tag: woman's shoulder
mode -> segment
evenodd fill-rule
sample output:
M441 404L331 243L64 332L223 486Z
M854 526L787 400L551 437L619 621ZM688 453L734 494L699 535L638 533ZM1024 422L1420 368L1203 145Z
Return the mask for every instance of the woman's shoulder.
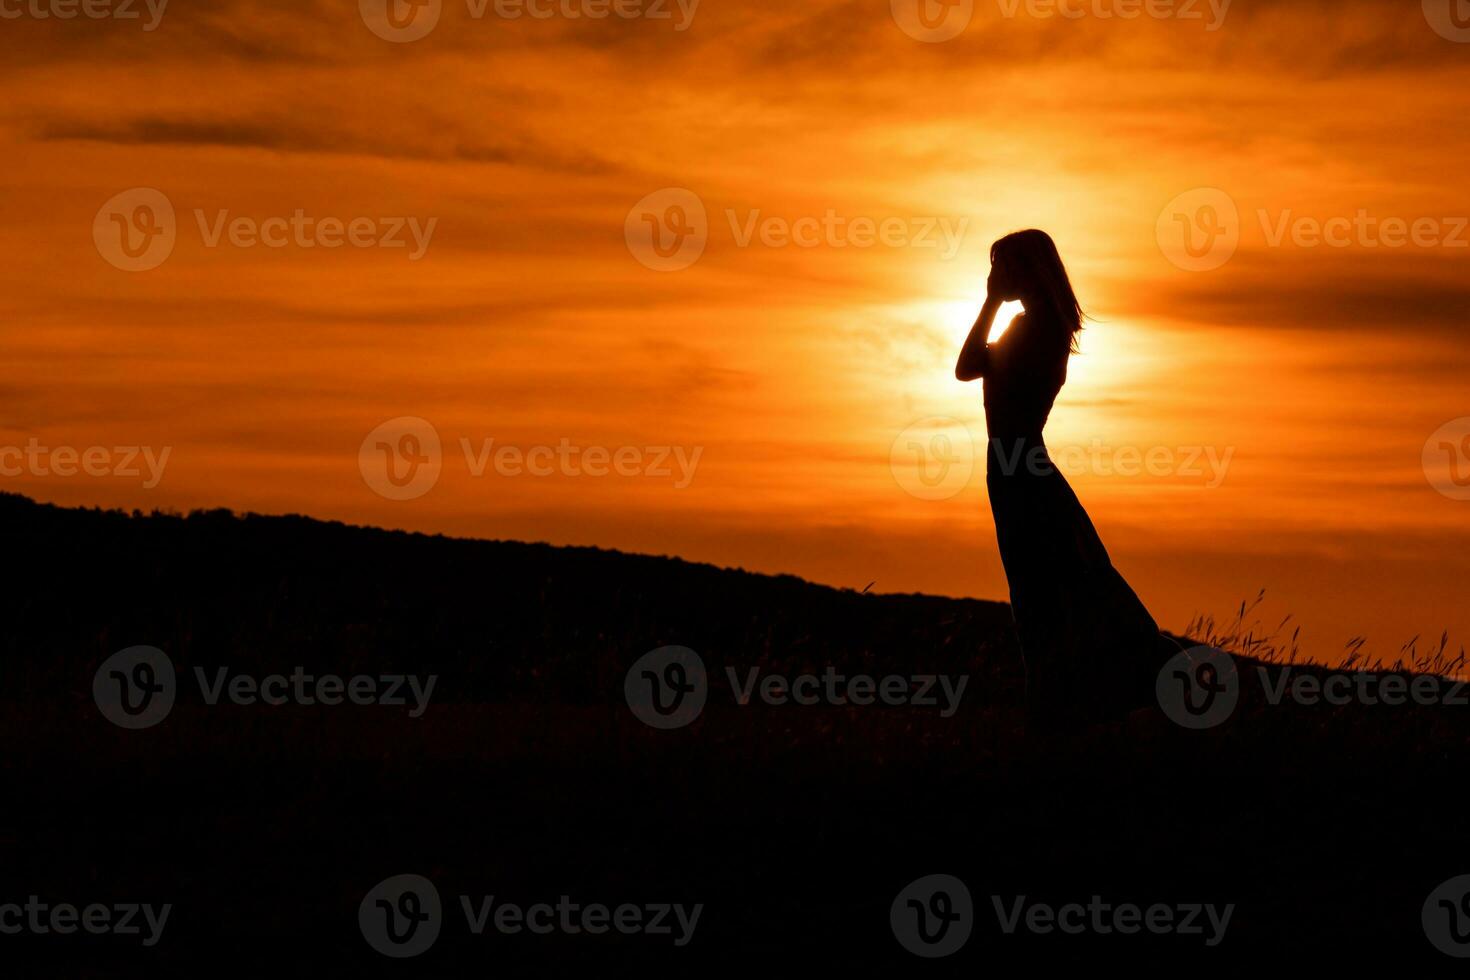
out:
M1034 314L1028 312L1021 314L1031 328L1029 333L1037 338L1064 339L1070 344L1071 333L1067 326L1059 316L1044 311Z
M1037 313L1022 312L1014 319L1005 337L1016 335L1014 343L1016 350L1025 352L1023 356L1034 367L1049 366L1058 361L1065 362L1070 355L1071 335L1058 318L1047 316L1045 312Z

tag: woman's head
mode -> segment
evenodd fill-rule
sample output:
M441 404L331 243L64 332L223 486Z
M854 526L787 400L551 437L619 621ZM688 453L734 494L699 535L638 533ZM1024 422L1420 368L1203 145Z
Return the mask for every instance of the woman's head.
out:
M1044 311L1055 316L1069 333L1072 346L1076 348L1076 335L1081 329L1083 313L1055 244L1049 235L1040 230L1030 229L1009 234L995 242L991 249L992 273L992 288L999 291L1000 298L1007 300L1022 300L1029 312L1038 313Z

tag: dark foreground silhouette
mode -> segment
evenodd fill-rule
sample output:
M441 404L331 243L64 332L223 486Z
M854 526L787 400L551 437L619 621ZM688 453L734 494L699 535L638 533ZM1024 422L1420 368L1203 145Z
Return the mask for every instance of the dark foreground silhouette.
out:
M426 537L291 518L134 515L52 508L4 495L0 523L13 580L2 599L0 902L170 903L174 909L156 946L116 935L0 935L8 965L44 958L51 976L495 976L574 967L616 976L644 966L702 976L712 965L773 975L982 975L999 967L1117 962L1133 966L1380 961L1443 968L1453 963L1426 942L1420 912L1436 885L1462 872L1470 725L1464 707L1270 707L1251 683L1227 725L1187 732L1154 713L1052 739L1025 734L1021 662L1004 604L914 596L866 595L683 562L593 550ZM212 683L226 675L437 675L431 702L418 718L406 706L207 704L194 671ZM471 932L461 899L477 914L489 895L497 902L703 906L687 945L668 935ZM1203 935L1007 933L1001 922L1022 895L1025 903L1234 905L1227 932L1215 947ZM738 704L726 667L743 689L750 674L939 675L968 680L954 712L938 706ZM177 703L157 726L129 731L103 718L92 685L103 661L138 643L164 650L179 676ZM670 643L696 651L708 670L708 702L688 726L663 731L639 721L625 699L624 680L639 657ZM442 927L432 947L413 960L390 960L368 945L358 915L375 886L402 873L433 880L442 901ZM974 904L973 934L951 957L926 961L899 944L890 917L905 887L935 873L965 881ZM373 914L416 907L378 899Z

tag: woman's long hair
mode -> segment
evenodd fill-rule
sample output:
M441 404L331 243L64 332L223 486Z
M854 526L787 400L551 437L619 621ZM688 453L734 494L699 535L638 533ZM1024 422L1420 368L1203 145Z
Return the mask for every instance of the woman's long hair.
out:
M1084 314L1053 239L1044 231L1029 229L1007 235L995 242L991 249L992 265L999 260L1028 299L1042 302L1068 332L1071 351L1076 352Z

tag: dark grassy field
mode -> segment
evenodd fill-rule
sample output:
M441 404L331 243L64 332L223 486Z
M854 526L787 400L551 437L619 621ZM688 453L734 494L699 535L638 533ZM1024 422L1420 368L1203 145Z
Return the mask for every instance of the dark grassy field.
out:
M1248 666L1240 709L1218 729L1186 732L1155 711L1068 736L1027 735L1020 661L1004 604L842 592L796 580L603 551L425 537L290 518L141 515L60 509L0 496L0 526L12 578L2 597L0 902L172 903L163 938L151 949L124 935L0 935L12 976L519 976L571 967L613 976L641 971L967 975L1031 964L1220 967L1388 962L1428 976L1462 967L1426 940L1420 908L1438 884L1464 872L1470 707L1268 705ZM950 674L969 678L959 710L948 718L932 707L736 705L724 667L784 673ZM1234 903L1229 929L1216 947L1198 936L1003 934L989 896L1047 902ZM207 705L192 680L195 667L253 673L436 674L434 697L420 718L386 705ZM460 895L504 901L704 905L691 943L653 935L469 934ZM889 926L889 906L910 881L937 872L962 878L975 898L975 932L957 954L932 961L905 952ZM624 700L624 676L638 657L668 643L695 649L709 667L709 704L690 726L661 732L638 721ZM425 954L399 961L375 953L359 928L358 905L380 880L408 872L431 878L446 906L441 936ZM106 720L93 698L93 676L106 658L134 644L163 649L179 673L177 703L156 727L128 731Z

